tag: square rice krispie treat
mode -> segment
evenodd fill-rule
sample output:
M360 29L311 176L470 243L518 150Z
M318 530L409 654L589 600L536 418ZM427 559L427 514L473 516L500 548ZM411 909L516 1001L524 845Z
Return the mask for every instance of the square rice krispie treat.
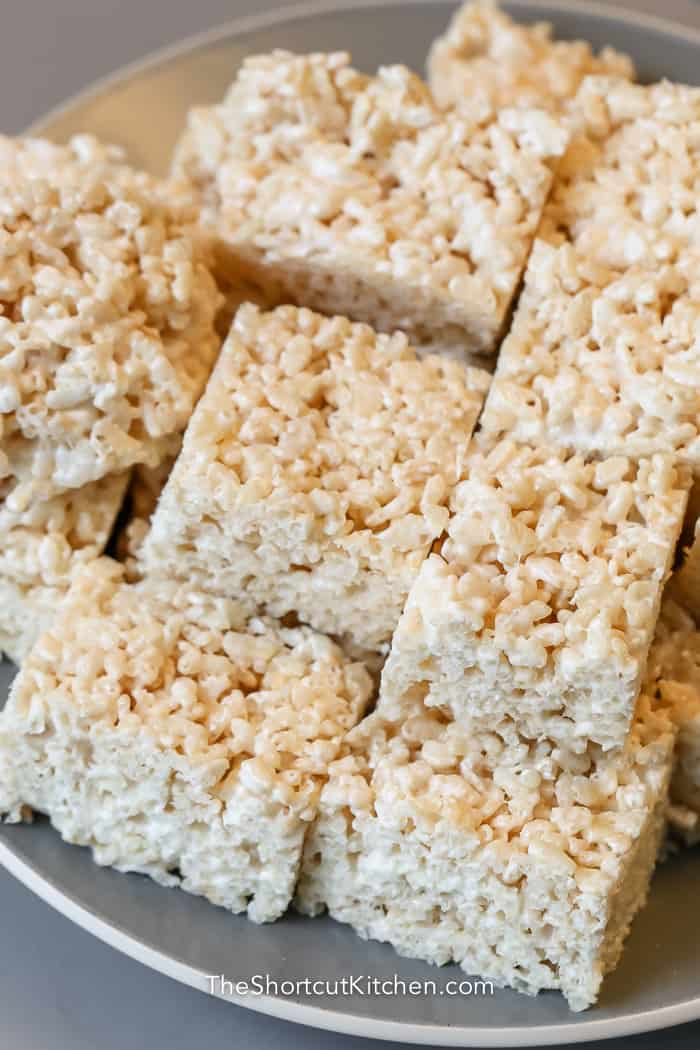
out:
M549 441L598 455L648 456L656 452L675 452L700 474L700 212L697 207L697 184L700 173L700 90L667 83L644 87L592 77L585 81L577 100L584 124L563 162L527 267L523 291L509 336L505 339L482 425L489 432L508 433L522 440Z
M700 842L700 633L692 617L671 599L664 599L655 638L650 651L644 687L644 692L655 698L656 704L666 710L677 729L675 761L670 791L672 805L669 814L671 828L690 845Z
M480 738L425 706L417 690L401 719L384 719L378 710L348 736L348 753L333 764L321 797L319 816L307 840L297 900L301 910L312 915L326 907L333 918L350 924L364 938L390 942L399 953L438 964L456 961L466 972L532 995L543 989L559 989L575 1011L594 1003L604 974L615 967L634 914L643 906L663 831L674 736L670 718L643 696L625 750L612 758L594 747L575 757L546 743L522 740L511 726Z
M155 467L170 435L183 429L204 386L220 344L214 323L221 299L208 266L210 251L196 227L191 192L128 168L120 151L83 135L60 147L45 141L0 139L0 476L18 483L14 498L26 502L85 485L141 461Z
M128 473L107 477L78 489L68 491L43 502L36 502L26 509L18 508L0 481L0 659L3 653L18 664L23 660L41 632L48 627L58 606L67 593L71 579L78 567L103 553L122 505L128 481Z
M462 112L487 113L511 106L540 107L556 113L571 111L570 103L586 75L601 74L629 79L634 79L634 67L630 58L606 46L597 57L587 42L554 40L550 23L519 24L490 0L465 3L453 16L444 34L433 43L427 62L430 88L439 105L448 108L455 107Z
M591 740L608 750L622 747L630 725L658 615L662 588L670 571L689 486L689 474L670 457L658 456L637 463L622 456L594 463L550 447L533 447L504 440L491 449L476 448L467 460L467 478L455 488L450 507L452 513L440 554L432 554L421 568L396 631L383 675L380 703L393 715L402 709L406 694L420 688L425 704L448 713L471 731L488 731L512 722L525 738L547 738L574 751L582 751Z
M551 183L553 166L568 142L568 134L557 120L541 110L513 109L466 118L441 113L424 83L402 66L386 67L371 78L351 69L346 53L299 55L280 51L247 59L221 105L193 111L175 159L175 172L188 178L201 193L204 222L219 239L222 271L241 266L279 302L289 302L369 323L381 331L406 330L416 344L456 344L468 352L493 352L519 282Z
M14 821L30 816L32 810L48 814L66 841L91 846L96 863L148 874L161 884L178 886L256 921L274 920L286 910L297 879L305 833L316 813L320 789L345 733L361 718L372 683L363 668L346 660L333 642L305 628L284 629L270 621L245 621L234 603L206 596L171 581L124 584L121 567L103 558L80 570L52 628L42 635L20 670L0 719L0 811Z
M447 524L449 493L460 477L472 433L490 376L444 357L417 358L403 334L378 335L367 326L289 306L266 313L249 304L240 309L206 391L186 431L182 451L160 499L141 553L144 573L188 579L202 589L242 601L250 611L263 608L280 617L292 612L324 633L345 636L359 646L379 650L388 644L422 560Z

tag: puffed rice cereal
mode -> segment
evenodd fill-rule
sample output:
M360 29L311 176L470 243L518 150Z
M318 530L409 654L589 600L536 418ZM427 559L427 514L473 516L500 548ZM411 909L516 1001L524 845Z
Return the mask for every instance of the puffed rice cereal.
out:
M41 140L16 140L0 137L0 478L15 482L10 498L18 509L67 489L77 488L141 462L155 467L171 434L183 430L209 373L220 343L213 324L221 299L208 267L211 252L194 226L197 215L190 192L127 167L120 149L103 146L89 136L79 136L63 147Z
M67 592L73 575L80 566L102 554L109 539L123 501L128 481L128 473L107 477L83 487L57 495L48 500L34 503L26 510L15 510L6 498L7 483L0 482L0 659L4 653L17 664L21 663L42 631L47 628Z
M487 113L509 106L541 107L555 113L567 113L581 83L586 76L600 74L634 80L634 65L628 56L605 46L597 57L587 42L553 40L551 24L544 22L525 25L516 22L490 0L466 3L454 14L444 34L433 42L427 64L430 87L438 104L446 108L456 107L460 112Z
M244 602L250 612L263 607L279 618L291 612L324 633L342 636L370 650L388 645L412 583L432 543L447 526L449 492L462 475L464 459L490 377L483 372L442 357L417 358L403 334L378 335L367 326L289 306L265 313L248 303L239 310L208 387L186 431L182 451L162 495L141 552L143 573L194 580L199 588Z
M604 974L615 967L634 914L643 906L663 832L674 737L670 718L642 695L625 751L611 758L592 745L584 754L572 755L547 743L521 739L511 725L479 737L424 703L419 689L414 691L399 719L384 718L380 708L348 736L346 754L333 764L321 797L319 815L307 840L296 905L308 915L327 909L333 918L351 925L363 938L390 942L399 953L439 964L455 961L467 972L532 995L542 989L560 989L573 1010L582 1010L596 1000Z
M337 757L343 736L361 717L372 685L362 666L348 662L332 642L306 628L285 629L268 620L245 620L234 603L209 597L168 580L124 584L120 565L103 558L81 569L51 629L40 637L14 681L6 707L0 715L0 811L12 820L27 819L33 810L47 814L66 841L91 847L96 863L147 874L163 885L177 886L258 922L274 920L286 910L297 879L305 833L314 817L329 763Z
M406 694L420 687L426 705L442 710L473 731L491 731L511 722L524 737L551 740L574 751L583 751L592 740L606 749L621 749L629 730L659 612L662 589L670 572L690 484L690 472L662 454L638 463L621 456L594 462L552 447L520 445L505 439L492 447L479 440L467 459L466 478L457 485L450 500L451 515L440 552L429 555L415 580L384 667L379 704L394 718L403 708Z
M576 101L584 125L564 159L527 267L523 291L510 332L503 345L482 424L489 433L507 433L521 440L552 442L588 453L641 457L664 451L678 455L700 474L700 211L697 206L700 171L700 90L664 82L647 88L601 78L587 78Z
M353 70L346 53L298 55L279 51L246 59L221 105L193 110L176 155L175 172L192 181L203 199L203 222L219 239L221 272L241 264L277 302L289 302L368 323L381 331L406 330L416 345L458 345L465 352L493 352L522 273L551 183L553 168L568 143L568 133L556 119L541 110L514 108L472 118L442 114L422 81L403 66L384 67L372 78Z

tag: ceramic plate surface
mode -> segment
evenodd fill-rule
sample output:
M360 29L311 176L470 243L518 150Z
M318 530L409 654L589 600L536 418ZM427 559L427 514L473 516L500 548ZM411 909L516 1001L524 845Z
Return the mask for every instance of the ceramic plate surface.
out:
M147 965L208 992L211 974L237 979L265 973L276 979L356 977L436 981L437 991L432 995L317 997L270 995L242 1000L245 1006L298 1022L358 1035L445 1046L527 1046L592 1040L644 1031L700 1018L700 855L692 850L674 858L657 870L649 905L635 922L620 968L606 981L599 1005L580 1015L571 1014L560 995L548 992L533 999L507 991L458 998L444 994L448 981L464 976L455 966L439 969L398 957L387 945L363 942L348 929L327 919L307 920L293 915L261 928L179 891L162 889L144 877L122 875L93 866L88 851L64 845L43 819L30 826L0 827L0 862L40 896L94 934ZM357 66L372 72L380 63L403 62L421 72L429 42L444 29L454 5L427 0L375 3L346 6L308 6L243 20L156 56L109 79L56 110L32 129L59 139L84 130L127 147L133 162L163 173L189 105L219 100L244 55L280 47L296 51L349 49ZM549 19L561 37L584 37L597 47L607 43L631 53L645 81L665 77L700 84L700 32L594 4L505 3L521 20ZM0 665L0 705L4 702L14 669L7 663Z

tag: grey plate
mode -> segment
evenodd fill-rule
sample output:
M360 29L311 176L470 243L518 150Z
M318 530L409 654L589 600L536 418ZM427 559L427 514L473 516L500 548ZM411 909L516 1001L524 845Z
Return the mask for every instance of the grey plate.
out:
M348 929L326 919L308 920L290 916L271 926L258 927L178 891L161 889L143 877L122 875L95 867L86 851L64 845L45 821L31 826L0 827L0 861L40 896L96 935L144 963L203 990L209 990L208 975L222 974L235 979L266 973L277 979L355 976L435 980L439 994L429 996L315 998L276 996L244 999L242 1004L287 1019L353 1034L435 1045L502 1046L567 1043L639 1032L700 1018L700 865L697 853L687 852L661 867L656 876L649 905L636 922L620 968L606 981L600 1004L583 1015L571 1015L560 996L546 993L533 1000L510 992L459 999L440 995L448 980L461 975L453 966L439 970L397 957L388 946L362 942ZM124 71L52 113L34 128L59 139L81 130L124 144L136 163L163 172L188 105L219 99L244 54L281 47L298 51L349 49L358 65L371 70L381 63L401 61L421 70L428 44L445 26L452 4L420 2L298 8L237 23ZM597 46L607 43L632 53L645 80L663 77L700 83L700 33L657 20L587 4L573 6L526 2L505 5L524 19L549 18L562 36L583 36ZM0 665L0 705L11 680L11 666Z

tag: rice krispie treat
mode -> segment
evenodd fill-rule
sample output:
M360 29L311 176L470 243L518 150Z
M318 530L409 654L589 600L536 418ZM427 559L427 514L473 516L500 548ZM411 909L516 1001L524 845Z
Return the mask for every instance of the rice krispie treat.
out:
M305 833L316 813L320 789L344 735L361 717L372 683L363 668L348 661L331 641L305 628L287 630L267 620L245 621L234 603L209 597L167 580L125 585L120 565L103 558L80 570L52 628L42 635L17 675L0 721L0 811L14 821L28 817L33 810L48 814L66 841L91 847L97 864L148 874L163 885L176 885L256 921L274 920L286 910L297 878Z
M597 57L587 42L554 40L550 23L519 24L492 2L481 0L464 4L453 16L444 34L433 43L427 62L430 87L439 106L477 114L492 112L510 106L540 107L556 113L567 112L582 81L587 75L602 74L630 79L634 79L634 67L630 58L606 46Z
M16 140L0 137L0 477L18 482L13 498L24 503L83 485L141 462L156 466L169 436L184 428L220 347L214 324L221 298L207 265L211 252L194 226L197 215L190 193L127 167L120 151L83 135L60 147L41 140Z
M248 303L239 310L210 381L185 434L183 448L159 502L141 554L144 573L188 579L202 589L241 601L250 612L262 607L280 617L292 612L326 634L344 635L358 646L380 650L390 639L421 563L447 523L449 491L460 478L470 439L490 376L442 357L417 358L403 334L377 335L367 326L289 306L265 313Z
M41 632L49 625L58 606L67 593L71 579L78 567L102 554L109 539L123 501L128 481L128 473L107 477L83 487L60 494L46 501L32 504L28 509L17 509L6 485L0 484L0 659L3 653L18 664L22 661Z
M526 738L547 738L574 751L582 751L591 740L608 750L622 747L630 725L656 623L662 589L670 570L689 488L689 474L670 457L658 456L637 463L621 456L595 463L551 447L533 447L504 440L489 450L478 445L467 459L467 478L455 488L450 504L451 516L440 554L431 554L421 568L396 631L383 673L380 705L394 718L403 708L406 695L420 687L426 704L448 713L471 731L489 731L511 722Z
M176 154L175 171L189 179L202 195L204 223L219 237L221 268L241 266L279 302L290 302L371 324L380 331L406 330L416 344L456 344L471 353L493 352L520 279L551 183L553 164L566 147L569 132L542 110L514 109L468 118L441 113L423 82L402 66L386 67L372 78L353 70L345 53L298 56L278 50L271 54L246 58L222 105L191 111L188 128Z
M599 455L647 456L659 451L676 453L700 474L700 344L697 338L700 295L700 213L697 208L697 182L700 172L700 143L696 131L700 117L700 90L667 83L644 87L592 77L585 81L577 100L585 128L566 154L527 267L523 291L509 336L504 341L482 425L488 432L508 433L522 440L549 441Z
M301 911L314 915L326 907L333 918L350 924L364 938L390 942L399 953L441 965L454 960L467 972L532 995L543 989L560 989L575 1011L595 1002L603 976L617 964L632 918L644 903L663 831L674 736L670 719L643 696L624 752L611 758L593 746L584 754L571 756L545 742L523 741L510 726L479 738L425 705L417 689L400 720L385 719L378 710L348 736L348 753L333 764L321 797L319 817L307 839L297 901Z

